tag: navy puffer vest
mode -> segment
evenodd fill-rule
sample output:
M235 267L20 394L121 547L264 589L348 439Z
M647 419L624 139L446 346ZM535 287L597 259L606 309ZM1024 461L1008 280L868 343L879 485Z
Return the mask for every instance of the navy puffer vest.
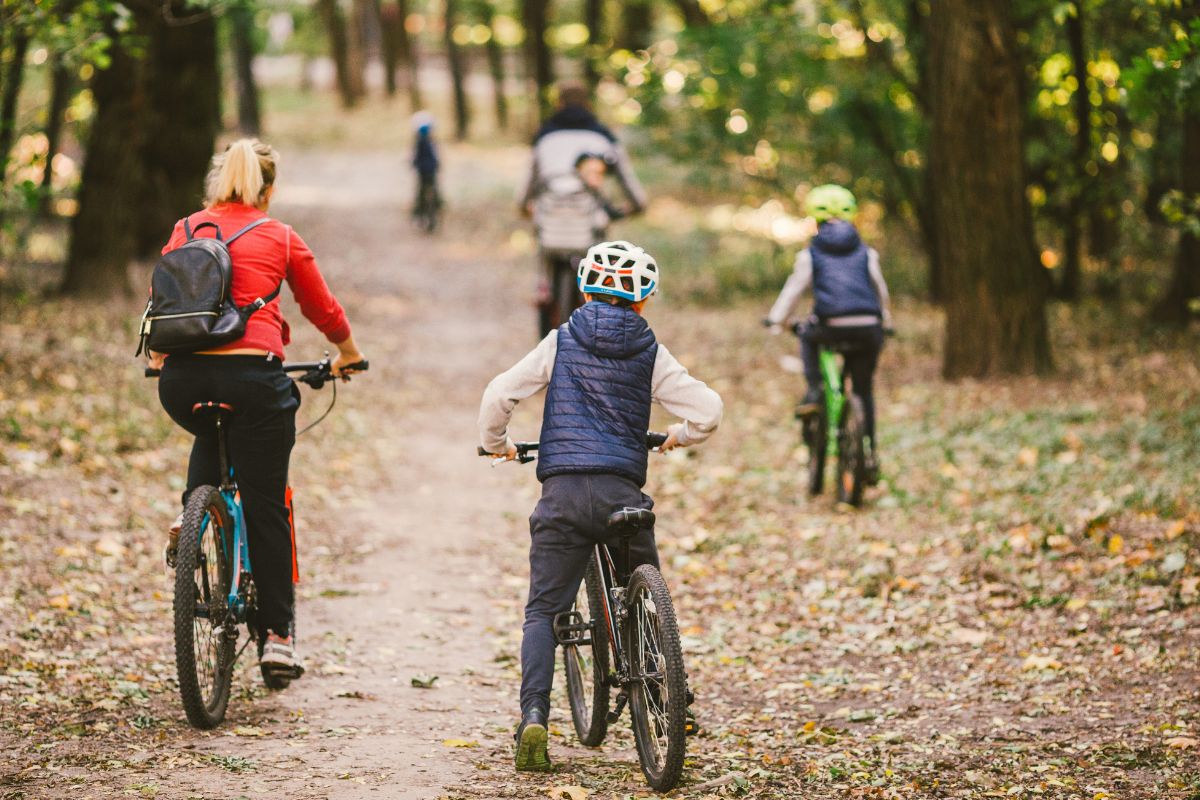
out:
M557 353L547 392L540 441L537 475L539 481L560 474L600 473L622 475L642 486L646 481L647 452L645 439L650 419L652 378L657 349L655 336L643 318L631 309L593 300L575 311L558 332Z
M821 224L809 247L812 260L813 274L814 313L822 319L834 317L871 314L880 315L882 311L880 301L870 276L868 249L851 223L839 219L835 219Z

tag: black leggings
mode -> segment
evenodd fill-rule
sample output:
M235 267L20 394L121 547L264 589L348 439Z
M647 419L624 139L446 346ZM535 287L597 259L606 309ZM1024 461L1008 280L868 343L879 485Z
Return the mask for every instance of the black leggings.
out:
M190 492L199 486L220 484L217 437L210 418L193 415L192 406L201 401L219 401L235 406L227 432L227 441L246 520L249 549L257 593L259 634L269 630L287 636L294 616L294 593L292 575L294 552L288 509L285 501L290 455L295 439L295 415L300 403L299 391L285 374L279 360L249 355L173 355L167 358L159 383L159 399L172 420L196 437L190 456L184 504Z
M854 391L862 400L865 420L865 434L871 441L872 448L876 446L875 407L873 395L873 376L883 344L883 326L842 327L811 325L804 328L801 334L801 354L806 379L810 388L819 390L823 384L819 363L818 349L820 344L837 342L855 345L855 349L845 355L846 370L849 375Z

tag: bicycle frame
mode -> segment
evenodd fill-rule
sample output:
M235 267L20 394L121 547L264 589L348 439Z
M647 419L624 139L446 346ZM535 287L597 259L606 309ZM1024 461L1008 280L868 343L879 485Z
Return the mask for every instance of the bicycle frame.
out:
M836 352L823 346L819 350L819 363L824 385L824 397L827 415L826 420L828 431L827 441L831 444L831 452L836 453L839 425L846 400L843 383L842 365Z
M218 415L216 420L220 473L225 476L219 488L233 526L232 537L220 536L222 550L231 545L234 553L232 574L228 592L226 608L238 624L245 622L248 608L246 595L243 591L244 576L252 574L246 534L246 524L240 496L235 480L232 465L228 463L223 415ZM209 527L210 519L207 513L202 521L200 536L201 541Z
M621 686L628 678L628 668L624 658L625 652L621 642L619 625L625 614L623 599L618 593L624 591L624 587L616 586L617 574L611 553L606 545L595 544L594 551L601 566L600 571L602 608L607 634L608 645L613 658L614 670L616 674L616 686ZM592 647L596 646L593 639Z

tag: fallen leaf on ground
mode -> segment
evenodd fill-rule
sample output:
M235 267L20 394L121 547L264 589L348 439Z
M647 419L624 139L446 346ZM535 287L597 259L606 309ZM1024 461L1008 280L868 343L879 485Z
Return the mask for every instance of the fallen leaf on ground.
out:
M591 792L581 786L570 785L568 786L556 786L550 787L547 791L548 796L554 800L585 800Z
M453 738L443 740L442 744L446 747L457 748L470 748L479 746L477 741L454 738Z
M434 684L438 679L438 676L434 675L418 675L411 678L411 685L415 688L428 689L433 688Z
M1022 665L1022 671L1041 670L1057 670L1063 668L1063 664L1051 656L1042 656L1031 654L1025 660Z
M1190 749L1200 745L1200 739L1184 736L1166 738L1165 743L1168 748L1175 749Z

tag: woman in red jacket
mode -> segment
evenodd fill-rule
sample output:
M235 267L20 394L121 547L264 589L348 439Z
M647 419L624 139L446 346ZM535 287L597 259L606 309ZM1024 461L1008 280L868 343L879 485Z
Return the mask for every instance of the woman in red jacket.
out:
M230 457L237 472L257 590L260 661L278 671L291 671L296 678L304 671L294 645L293 544L285 499L290 455L295 439L295 415L300 403L299 391L282 370L284 347L291 337L277 297L249 318L243 338L213 350L163 357L152 353L152 365L163 364L158 391L162 405L173 420L196 437L188 466L187 489L220 483L215 432L192 414L193 404L214 399L234 405L229 437ZM306 243L288 225L274 220L254 228L231 244L233 301L241 306L268 295L285 279L305 316L339 349L331 368L336 375L364 358L355 342L343 308L329 290ZM206 188L206 208L187 217L193 230L203 222L214 222L227 235L266 215L273 192L278 157L272 147L253 139L241 139L214 157ZM187 241L182 219L162 252L167 252Z

